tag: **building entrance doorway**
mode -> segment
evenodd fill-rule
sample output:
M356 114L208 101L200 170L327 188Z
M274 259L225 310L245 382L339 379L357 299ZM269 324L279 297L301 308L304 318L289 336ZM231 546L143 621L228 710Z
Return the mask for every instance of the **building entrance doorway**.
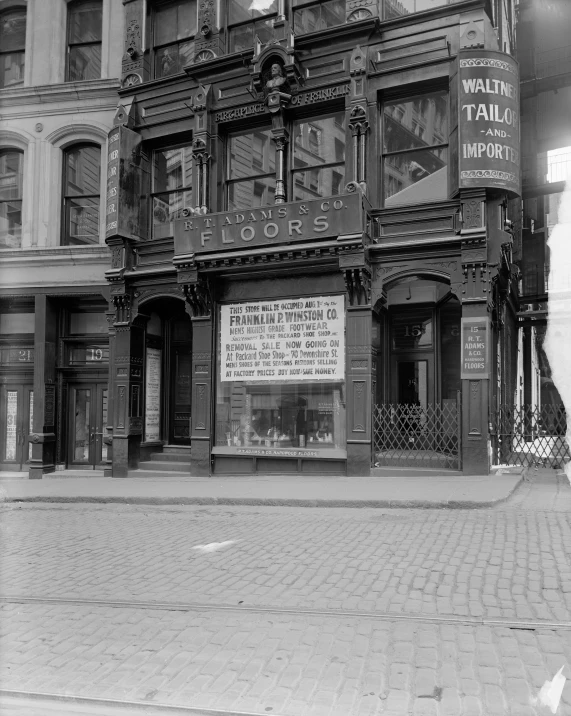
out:
M174 445L190 445L190 439L192 352L192 326L182 301L165 298L153 302L145 311L149 317L146 330L145 387L144 440L148 443L160 443Z
M375 438L374 465L389 466L460 469L460 338L461 306L446 283L415 276L396 282L387 290L388 310L385 315L386 347L384 366L388 374L387 389L384 396L380 395L374 412Z
M98 467L102 469L107 461L107 445L102 441L107 423L108 397L108 383L88 383L80 382L68 384L69 405L68 410L68 466L78 468L85 469Z
M2 426L0 438L0 466L6 470L21 471L24 465L29 462L31 455L31 446L28 440L29 435L32 431L33 411L33 389L31 384L13 384L1 386L0 394L0 425Z

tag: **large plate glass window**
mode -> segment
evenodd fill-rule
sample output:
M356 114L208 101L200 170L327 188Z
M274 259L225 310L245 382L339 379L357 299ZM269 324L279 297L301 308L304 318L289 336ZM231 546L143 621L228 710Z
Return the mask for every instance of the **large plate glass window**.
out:
M190 145L183 145L178 147L155 150L153 160L152 232L153 238L158 239L173 236L174 228L173 224L174 220L181 218L183 209L192 207L192 151Z
M0 248L20 248L22 232L22 199L23 177L23 166L24 154L20 151L11 149L0 152Z
M102 0L79 0L68 4L68 36L67 81L76 81L97 79L101 77L102 11Z
M0 88L15 86L23 84L24 76L25 56L26 8L19 8L0 14Z
M274 36L273 22L277 15L278 4L277 0L228 0L228 18L229 52L237 52L254 47L254 40L257 35L262 45L267 44Z
M345 447L345 312L343 296L321 296L317 297L254 302L221 306L219 315L220 335L217 356L216 441L219 452L250 453L313 457L320 456L341 457Z
M273 203L275 194L275 148L271 138L270 129L261 129L233 134L228 137L227 207L229 211L268 205Z
M448 195L448 95L444 90L411 98L389 101L384 104L382 118L383 153L382 157L384 207L408 204L415 204L446 199Z
M62 245L76 245L95 244L99 243L100 181L101 149L98 145L75 145L67 149L64 153L64 220Z
M342 193L345 182L345 112L339 112L329 116L312 119L296 120L293 125L292 140L292 201L308 200L325 196L333 196Z
M299 35L326 29L343 24L346 20L346 5L345 0L328 0L324 2L308 2L305 0L294 0L293 17L295 34Z
M155 78L164 77L182 72L185 65L190 64L194 51L194 37L197 31L197 5L193 0L177 0L173 2L155 2L153 9L153 28L154 74Z

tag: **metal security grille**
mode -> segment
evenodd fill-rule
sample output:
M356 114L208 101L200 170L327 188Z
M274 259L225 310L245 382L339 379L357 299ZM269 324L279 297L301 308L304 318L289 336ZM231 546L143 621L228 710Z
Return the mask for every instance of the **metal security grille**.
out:
M569 447L566 441L567 423L565 411L563 405L549 405L540 407L526 405L520 408L512 406L502 406L492 420L492 442L494 453L494 463L500 465L539 466L561 468L565 462L571 459Z
M460 400L459 395L457 401L448 401L423 407L419 405L401 404L375 405L373 412L374 440L374 450L373 463L375 467L391 466L425 468L461 469L461 448Z

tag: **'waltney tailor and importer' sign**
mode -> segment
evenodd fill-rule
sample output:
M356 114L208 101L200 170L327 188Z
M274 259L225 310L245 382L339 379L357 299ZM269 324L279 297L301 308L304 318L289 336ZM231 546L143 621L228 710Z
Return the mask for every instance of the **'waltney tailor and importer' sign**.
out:
M458 104L459 144L459 188L480 187L498 187L520 195L520 161L519 76L518 65L510 56L500 52L488 51L461 51L459 57L459 100Z

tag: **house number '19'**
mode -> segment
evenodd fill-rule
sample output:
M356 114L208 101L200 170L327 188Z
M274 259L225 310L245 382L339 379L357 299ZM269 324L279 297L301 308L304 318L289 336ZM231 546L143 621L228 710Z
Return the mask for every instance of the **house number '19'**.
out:
M101 361L103 358L103 350L99 348L89 348L88 351L87 356L87 360L92 361Z

